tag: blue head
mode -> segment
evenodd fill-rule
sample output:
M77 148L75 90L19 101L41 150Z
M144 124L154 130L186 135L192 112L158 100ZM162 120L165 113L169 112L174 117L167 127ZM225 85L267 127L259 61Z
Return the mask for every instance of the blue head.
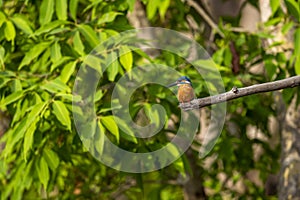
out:
M186 76L181 76L177 81L167 86L170 87L177 85L180 86L182 84L188 84L192 85L191 80Z

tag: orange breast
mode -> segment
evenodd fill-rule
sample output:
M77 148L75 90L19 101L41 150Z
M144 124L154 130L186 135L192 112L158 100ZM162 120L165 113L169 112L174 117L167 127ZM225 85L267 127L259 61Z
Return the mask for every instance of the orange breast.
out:
M178 99L180 103L184 103L189 102L195 98L195 95L192 87L188 84L182 84L184 85L180 85L178 89Z

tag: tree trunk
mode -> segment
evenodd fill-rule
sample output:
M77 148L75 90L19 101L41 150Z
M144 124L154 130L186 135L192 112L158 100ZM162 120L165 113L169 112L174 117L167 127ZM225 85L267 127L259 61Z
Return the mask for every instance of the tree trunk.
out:
M300 107L297 103L297 96L295 96L289 106L285 115L285 120L283 126L282 136L281 143L281 166L279 182L278 188L279 194L278 192L279 199L300 199Z

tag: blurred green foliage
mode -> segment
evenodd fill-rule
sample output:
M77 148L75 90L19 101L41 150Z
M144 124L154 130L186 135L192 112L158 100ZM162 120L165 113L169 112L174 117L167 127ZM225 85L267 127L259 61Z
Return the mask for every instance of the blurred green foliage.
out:
M39 199L43 198L76 199L114 199L123 195L130 199L183 199L184 193L183 184L177 179L195 174L188 159L185 154L173 164L158 171L142 174L133 174L116 171L103 165L91 156L76 133L72 113L72 90L77 71L91 50L101 42L122 31L132 29L126 15L134 9L135 0L102 1L98 0L44 0L40 1L28 0L9 0L0 2L0 109L8 114L11 119L10 126L1 138L2 146L0 164L0 199ZM233 198L244 198L248 196L265 199L264 187L247 179L247 173L252 170L258 170L260 179L264 184L269 174L278 173L280 142L274 147L269 142L270 134L268 124L270 117L276 115L272 94L266 93L238 99L228 103L226 123L215 147L206 158L200 159L194 155L194 159L204 181L198 183L209 190L208 198L214 199L226 194ZM287 14L280 6L280 0L271 0L272 15L259 32L234 32L231 28L235 21L225 20L219 26L225 37L216 34L213 42L216 48L213 53L212 57L221 73L226 89L230 90L234 85L240 87L280 79L300 73L299 45L300 37L299 25L300 15L299 3L294 0L286 0ZM128 136L119 129L113 120L110 106L111 89L116 81L126 72L143 62L159 63L173 67L181 73L189 76L193 82L197 96L201 97L209 95L199 74L179 57L169 52L162 52L160 56L153 59L140 52L130 51L111 64L100 83L95 98L99 128L108 135L111 140L125 149L134 152L142 152L160 148L169 141L166 134L175 130L179 127L180 112L176 98L169 90L150 84L138 89L131 100L131 117L143 126L151 117L155 119L151 105L158 102L165 107L167 114L166 118L174 123L174 130L163 129L159 135L147 140ZM148 19L153 26L160 26L188 33L190 28L186 22L186 16L191 15L198 22L200 17L191 7L178 0L142 0ZM266 46L263 42L274 37L268 26L280 27L283 35L294 28L294 48L290 59L284 51L270 51L271 48L281 47L282 43L274 42ZM242 194L224 183L219 178L219 174L225 174L234 184L241 180L247 188ZM266 139L249 137L249 126L261 131ZM287 104L298 89L290 89L282 93ZM250 66L259 65L265 73L256 74L251 71ZM195 38L204 45L205 38L198 32ZM238 65L233 66L233 60L239 57ZM255 158L258 147L263 153ZM211 161L210 167L205 167L205 161ZM91 63L87 63L93 67L99 67ZM238 67L235 73L232 67ZM234 54L232 48L238 53Z

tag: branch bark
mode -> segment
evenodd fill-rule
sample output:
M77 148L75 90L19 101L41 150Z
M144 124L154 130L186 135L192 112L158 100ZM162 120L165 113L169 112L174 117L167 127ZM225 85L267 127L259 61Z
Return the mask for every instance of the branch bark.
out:
M292 77L281 80L254 85L242 88L233 87L232 90L218 95L195 99L192 101L188 103L182 103L178 106L184 110L198 109L203 107L228 101L234 99L254 94L273 91L282 89L295 87L300 85L300 76L296 76Z

